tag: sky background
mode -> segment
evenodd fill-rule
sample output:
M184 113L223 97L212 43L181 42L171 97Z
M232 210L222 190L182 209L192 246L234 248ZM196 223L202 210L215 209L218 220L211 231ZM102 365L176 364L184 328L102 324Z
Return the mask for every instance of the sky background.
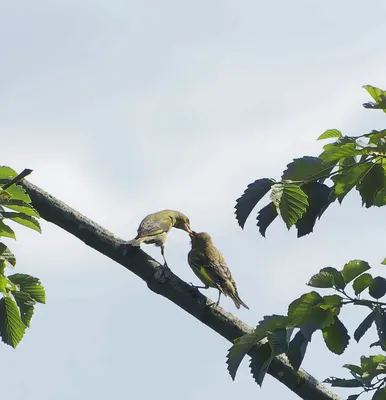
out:
M231 300L222 298L222 306L253 326L266 314L285 313L288 303L309 289L304 285L311 276L324 266L342 267L345 262L357 258L368 260L377 273L383 273L379 263L385 256L385 209L362 209L358 194L349 195L341 208L334 203L316 226L314 234L299 239L278 220L267 230L267 240L258 235L254 211L243 232L237 225L234 214L235 201L250 182L263 177L279 178L286 164L296 157L320 154L322 143L315 140L325 129L338 128L345 134L358 134L385 127L385 113L363 109L361 103L371 100L361 85L370 84L386 89L385 2L339 1L194 1L25 1L0 4L0 126L2 163L18 170L33 168L32 182L122 238L131 239L144 215L164 208L179 209L190 217L194 231L208 231L226 258L237 281L241 297L251 310L236 310ZM47 305L37 306L32 325L16 351L2 344L0 350L3 398L40 400L128 398L145 399L153 398L184 399L220 398L227 400L249 396L261 399L276 398L297 399L296 395L268 375L261 390L249 375L247 362L243 362L234 383L226 370L225 357L230 344L169 301L150 292L139 278L57 227L42 220L43 235L16 226L18 241L6 241L17 256L17 271L39 276L47 290ZM353 342L341 358L329 353L317 332L302 366L321 381L331 375L350 377L341 367L345 363L355 363L375 336L368 335L359 346ZM190 240L184 232L173 230L169 236L166 256L173 271L186 281L198 282L186 263ZM341 316L351 330L358 325L362 310L350 310ZM159 249L147 246L143 249L160 261ZM218 294L212 290L207 293L214 300Z

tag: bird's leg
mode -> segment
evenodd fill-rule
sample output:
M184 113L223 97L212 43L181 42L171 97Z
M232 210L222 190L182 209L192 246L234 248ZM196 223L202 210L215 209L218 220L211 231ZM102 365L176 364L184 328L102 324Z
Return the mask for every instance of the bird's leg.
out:
M170 279L171 277L171 272L167 264L167 262L164 253L164 247L165 246L161 245L161 253L164 260L164 265L160 266L156 273L155 274L155 278L160 281L164 281Z
M221 295L221 291L219 289L219 294L218 299L216 305L217 307L219 304Z

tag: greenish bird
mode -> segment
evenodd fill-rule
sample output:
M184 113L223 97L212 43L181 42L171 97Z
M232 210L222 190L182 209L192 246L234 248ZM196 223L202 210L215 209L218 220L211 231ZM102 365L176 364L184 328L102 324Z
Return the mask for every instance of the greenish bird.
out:
M190 227L190 222L187 216L178 211L170 210L164 210L147 215L143 220L142 220L138 228L136 238L125 243L132 246L139 246L143 243L148 244L154 244L158 247L161 247L161 253L164 260L164 266L168 267L165 257L165 244L168 232L174 227L175 228L184 230L190 234L192 231Z
M221 252L215 247L209 234L205 232L197 233L193 231L190 235L192 248L188 254L188 262L193 271L205 286L194 286L198 288L208 289L209 287L218 289L219 295L216 305L219 304L221 294L228 296L232 299L238 310L241 305L247 309L249 308L240 298L238 294L236 283L231 273Z

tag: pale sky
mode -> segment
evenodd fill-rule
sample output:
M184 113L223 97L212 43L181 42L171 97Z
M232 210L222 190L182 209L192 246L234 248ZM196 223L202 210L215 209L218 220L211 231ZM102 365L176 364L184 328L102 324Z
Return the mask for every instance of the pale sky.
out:
M386 89L385 2L352 1L201 1L31 1L3 2L0 8L0 121L2 163L18 170L33 168L29 180L124 239L134 238L138 224L146 214L165 208L177 209L189 215L194 231L208 231L226 259L237 281L241 297L251 310L236 310L231 300L222 298L222 306L253 326L265 315L285 312L289 302L310 289L304 283L323 266L342 267L345 262L357 258L368 260L382 274L379 264L386 255L384 243L384 209L362 209L358 194L349 195L341 207L333 205L318 223L313 234L301 239L277 220L267 231L267 240L258 235L254 211L243 232L234 218L234 203L250 182L263 177L279 178L286 164L296 157L319 154L322 144L315 139L326 129L335 128L354 135L385 127L385 114L362 109L361 103L372 100L360 86L369 84ZM230 344L170 302L150 292L137 277L57 227L42 220L43 235L16 226L18 242L6 241L17 257L17 271L39 276L47 290L47 305L38 306L30 328L17 350L0 345L1 371L4 398L40 400L128 398L143 399L158 398L172 400L214 398L229 400L243 397L297 399L296 395L268 375L261 390L248 373L248 361L242 364L234 383L226 370L225 357ZM345 363L357 363L373 337L366 337L360 345L352 343L342 358L330 354L317 332L310 346L303 367L321 381L331 375L350 377L341 367ZM185 281L199 283L186 262L190 239L183 231L170 232L166 252L170 268ZM351 329L358 326L361 310L350 310L341 317ZM144 250L161 261L159 249L147 245ZM206 294L215 299L218 293L212 289Z

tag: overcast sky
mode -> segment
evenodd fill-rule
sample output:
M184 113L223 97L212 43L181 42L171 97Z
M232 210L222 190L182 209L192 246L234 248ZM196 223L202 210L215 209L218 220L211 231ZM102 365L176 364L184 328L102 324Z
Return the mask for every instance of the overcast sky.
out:
M322 144L315 139L325 130L333 127L354 135L385 127L385 114L362 109L361 104L371 99L360 86L370 84L386 89L385 3L381 1L232 1L220 0L187 2L179 0L105 1L25 1L3 2L0 8L0 107L1 163L17 170L32 168L31 181L126 240L135 236L138 224L146 214L165 208L177 209L189 215L194 230L209 232L226 258L238 284L241 298L250 306L250 310L236 310L231 300L222 298L222 306L252 325L271 313L285 313L288 303L309 289L304 285L311 275L327 265L339 268L352 258L366 259L380 271L379 263L385 256L384 209L361 210L359 195L349 195L341 208L333 204L310 236L300 239L277 220L267 231L267 240L258 235L253 214L243 232L234 219L234 203L250 182L263 177L278 178L285 165L297 156L319 154ZM185 400L216 398L227 400L244 397L297 399L295 395L269 376L260 390L248 372L248 362L243 363L234 383L228 375L224 359L230 344L170 302L150 292L137 277L57 227L42 221L43 235L17 227L18 242L7 241L19 260L16 270L40 277L47 290L47 305L37 307L32 325L16 351L1 344L0 351L3 398L41 400L127 398ZM352 344L342 358L328 353L317 332L304 362L304 368L320 380L332 375L345 376L341 364L359 362L359 355L372 338L364 339L362 347ZM171 269L186 281L198 282L186 263L190 238L182 231L170 232L166 253ZM361 311L344 313L342 317L354 329ZM160 261L159 250L148 245L145 250ZM213 299L218 295L212 290L207 293Z

